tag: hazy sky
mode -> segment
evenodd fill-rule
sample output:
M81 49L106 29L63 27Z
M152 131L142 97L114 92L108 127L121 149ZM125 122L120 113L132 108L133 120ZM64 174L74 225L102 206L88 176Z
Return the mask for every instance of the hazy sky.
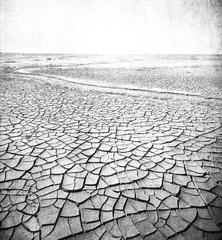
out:
M0 51L5 52L70 53L96 53L100 54L111 53L115 54L136 53L140 54L143 53L153 54L158 53L222 53L222 0L0 0Z

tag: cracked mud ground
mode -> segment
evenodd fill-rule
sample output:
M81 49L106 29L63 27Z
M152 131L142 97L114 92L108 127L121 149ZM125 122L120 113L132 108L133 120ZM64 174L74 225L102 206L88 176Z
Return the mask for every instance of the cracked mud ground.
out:
M114 94L70 88L60 85L51 85L46 82L17 77L1 77L1 112L0 173L1 239L46 239L67 239L71 240L86 239L100 240L119 239L145 239L149 240L178 239L222 239L222 152L221 101L193 100L189 99L155 98L149 96Z

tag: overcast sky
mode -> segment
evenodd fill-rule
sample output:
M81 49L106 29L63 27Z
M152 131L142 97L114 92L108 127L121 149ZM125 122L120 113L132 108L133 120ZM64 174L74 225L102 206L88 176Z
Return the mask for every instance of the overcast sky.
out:
M115 54L136 53L134 54L177 53L222 53L222 0L0 0L0 51L5 52L26 52L49 53L73 53L104 54L108 53Z

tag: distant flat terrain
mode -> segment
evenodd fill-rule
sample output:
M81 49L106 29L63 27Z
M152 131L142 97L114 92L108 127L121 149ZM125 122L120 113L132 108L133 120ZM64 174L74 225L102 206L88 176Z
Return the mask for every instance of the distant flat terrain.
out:
M155 91L158 89L174 91L185 91L194 94L198 94L207 97L222 98L222 66L197 66L185 67L181 66L177 67L146 67L126 68L122 67L114 68L107 67L103 68L101 65L96 67L85 66L79 67L57 68L50 68L37 70L33 73L40 74L49 74L70 77L76 79L82 79L85 83L93 81L99 85L104 84L119 87L123 87L127 86L132 87L147 88Z
M70 77L74 82L76 79L85 84L94 84L99 85L112 86L116 88L121 87L149 89L155 91L182 91L196 95L200 95L205 97L222 98L222 55L132 55L117 55L110 56L104 55L100 56L82 55L24 55L20 54L15 56L7 54L2 63L6 66L16 66L28 68L29 66L29 71L37 75L44 75L42 74Z

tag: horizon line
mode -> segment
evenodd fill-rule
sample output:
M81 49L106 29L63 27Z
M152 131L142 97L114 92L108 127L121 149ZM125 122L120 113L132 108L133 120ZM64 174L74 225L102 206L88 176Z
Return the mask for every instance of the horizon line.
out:
M54 55L52 54L59 55L222 55L222 53L72 53L48 52L4 52L0 51L0 54L49 54Z

